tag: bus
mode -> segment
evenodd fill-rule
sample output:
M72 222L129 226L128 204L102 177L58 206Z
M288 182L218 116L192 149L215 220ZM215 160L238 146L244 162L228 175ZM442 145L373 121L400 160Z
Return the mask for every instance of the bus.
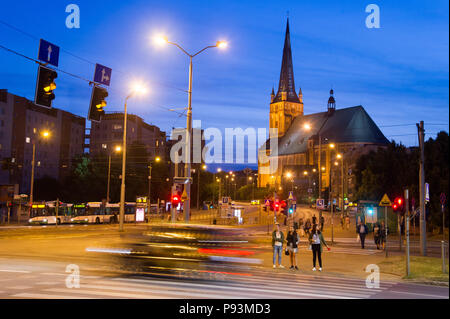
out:
M76 215L71 218L71 222L75 224L84 224L93 223L97 224L104 223L109 223L114 222L116 212L118 216L118 204L116 209L116 204L107 204L105 205L100 202L90 202L83 204L76 204Z
M73 212L72 209L73 204L69 204L60 202L57 210L57 201L48 201L46 202L37 202L33 203L31 208L30 215L29 224L37 224L44 225L55 224L70 223Z
M71 218L71 222L77 224L89 224L96 223L94 224L107 223L115 223L119 222L120 207L120 203L110 203L104 204L101 202L89 202L85 204L80 204L74 205L74 210L76 211L75 216ZM136 222L136 203L132 202L126 202L125 207L124 222Z

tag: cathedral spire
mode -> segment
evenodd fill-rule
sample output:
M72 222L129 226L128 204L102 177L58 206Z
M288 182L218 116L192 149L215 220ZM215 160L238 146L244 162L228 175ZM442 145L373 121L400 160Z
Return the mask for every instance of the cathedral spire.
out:
M292 57L291 46L290 42L289 19L287 19L287 24L286 29L284 46L283 51L282 63L280 75L279 87L274 102L277 102L285 100L293 102L299 103L299 99L295 90Z

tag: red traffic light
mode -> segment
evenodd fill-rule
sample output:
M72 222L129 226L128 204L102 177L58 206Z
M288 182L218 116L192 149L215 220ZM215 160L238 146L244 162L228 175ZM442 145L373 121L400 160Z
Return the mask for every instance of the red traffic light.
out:
M181 200L179 195L172 195L171 199L171 203L174 205L178 205L180 203L180 199Z
M392 206L394 212L399 211L401 211L403 208L403 204L404 202L403 198L399 197L397 197L397 199L396 197Z

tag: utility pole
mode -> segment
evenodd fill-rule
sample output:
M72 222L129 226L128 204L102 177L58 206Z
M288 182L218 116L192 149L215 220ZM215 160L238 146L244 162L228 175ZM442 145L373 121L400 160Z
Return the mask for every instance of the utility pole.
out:
M404 189L405 205L405 225L406 229L405 233L406 237L406 275L409 276L410 274L410 251L409 232L409 228L410 220L409 215L410 217L409 210L409 193L408 189Z
M420 202L420 250L422 256L427 256L426 229L426 224L425 201L425 185L424 156L424 138L425 136L424 121L420 121L420 123L416 124L418 131L419 146L420 154L420 158L419 162L420 166L419 173L419 180Z
M108 169L107 186L107 193L106 202L109 203L110 201L110 183L111 165L111 154L110 152L108 159Z
M319 132L319 139L318 156L318 197L319 199L322 198L322 192L321 194L322 185L322 181L321 164L321 135Z
M150 199L151 193L151 187L152 169L152 164L150 163L148 167L149 168L148 185L148 194L147 198L148 214L149 218L151 215L151 197Z
M30 199L29 211L28 218L32 217L31 216L32 207L33 203L33 197L34 181L35 161L35 157L36 149L34 140L33 139L32 148L32 168L31 173L30 192L30 196L29 201Z

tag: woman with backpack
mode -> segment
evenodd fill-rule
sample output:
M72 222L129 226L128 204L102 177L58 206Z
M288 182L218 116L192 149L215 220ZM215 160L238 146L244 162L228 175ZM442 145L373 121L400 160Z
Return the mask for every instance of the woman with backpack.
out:
M329 251L330 249L324 239L322 233L317 226L318 225L313 225L312 231L311 232L309 236L309 240L313 254L313 271L316 271L316 259L318 259L319 265L319 271L322 271L322 260L321 255L323 250L323 246L326 246Z
M297 264L296 255L298 251L299 237L295 229L291 226L287 235L287 240L286 249L288 250L290 258L290 262L291 264L290 269L292 269L299 270L297 266Z

